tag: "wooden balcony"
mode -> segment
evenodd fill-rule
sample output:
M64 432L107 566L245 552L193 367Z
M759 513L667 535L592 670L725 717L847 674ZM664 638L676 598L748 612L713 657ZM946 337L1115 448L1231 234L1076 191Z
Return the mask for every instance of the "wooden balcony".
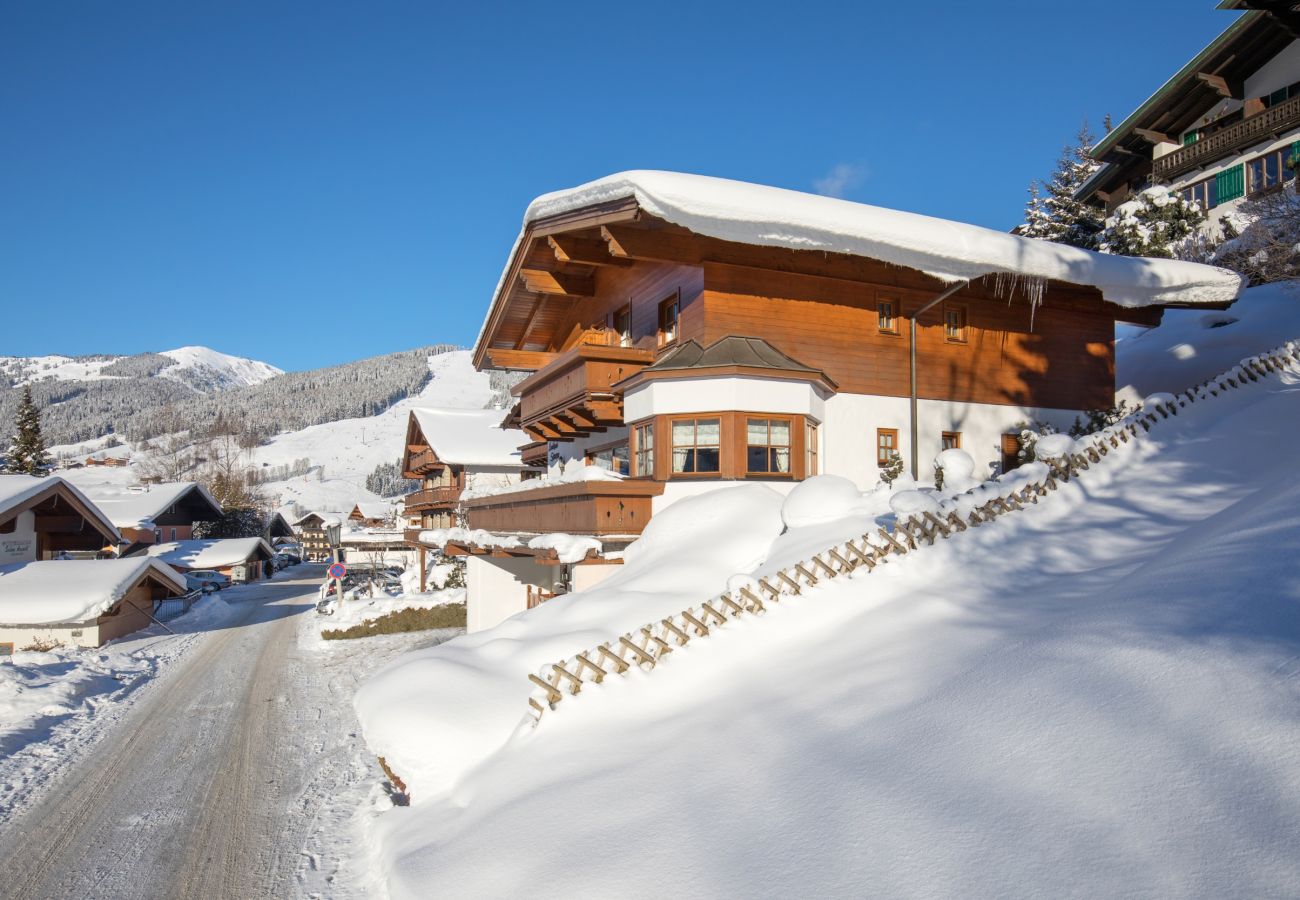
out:
M526 491L518 491L464 501L470 528L499 532L518 532L536 534L559 532L591 536L639 535L651 518L653 497L661 495L665 486L661 482L630 480L626 481L594 481L557 484Z
M403 536L406 543L413 545L417 545L420 543L419 536L424 529L420 528L408 528L410 527L404 529Z
M410 454L409 466L404 473L404 477L417 478L443 467L443 463L439 460L431 449L426 449Z
M457 486L419 490L407 495L405 499L405 509L408 514L418 513L420 511L441 506L454 506L459 500L461 488Z
M1153 160L1152 169L1154 177L1159 180L1166 180L1196 168L1206 166L1254 145L1280 136L1287 131L1300 126L1300 97L1294 97L1165 155Z
M611 389L614 384L636 373L654 361L654 351L601 344L583 343L565 352L517 386L514 391L520 398L520 425L536 441L568 441L623 424L621 398Z

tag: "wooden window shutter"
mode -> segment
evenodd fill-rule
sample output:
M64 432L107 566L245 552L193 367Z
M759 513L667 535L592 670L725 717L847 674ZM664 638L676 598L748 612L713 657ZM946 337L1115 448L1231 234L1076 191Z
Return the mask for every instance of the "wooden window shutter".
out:
M1239 164L1216 175L1214 184L1215 190L1216 205L1235 199L1244 195L1244 164Z

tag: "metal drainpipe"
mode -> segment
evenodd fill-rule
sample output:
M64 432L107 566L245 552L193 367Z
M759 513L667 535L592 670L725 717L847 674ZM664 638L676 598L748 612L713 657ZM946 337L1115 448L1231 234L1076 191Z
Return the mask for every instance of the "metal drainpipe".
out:
M951 286L915 312L910 318L910 440L911 472L914 482L918 477L918 462L919 458L918 437L917 349L917 319L928 310L970 284L970 278Z

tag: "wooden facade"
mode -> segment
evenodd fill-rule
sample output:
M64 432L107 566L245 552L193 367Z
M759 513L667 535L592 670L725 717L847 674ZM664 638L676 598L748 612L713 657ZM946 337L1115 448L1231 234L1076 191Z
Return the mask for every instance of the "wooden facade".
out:
M651 517L652 499L662 493L664 485L653 482L625 481L591 481L559 484L526 491L506 493L464 501L472 527L496 532L567 533L602 536L639 534Z

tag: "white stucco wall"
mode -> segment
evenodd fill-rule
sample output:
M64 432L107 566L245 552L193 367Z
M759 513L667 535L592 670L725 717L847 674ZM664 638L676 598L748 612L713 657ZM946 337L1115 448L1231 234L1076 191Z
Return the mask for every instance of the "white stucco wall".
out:
M1265 97L1274 91L1287 86L1300 80L1300 41L1293 41L1244 81L1244 96L1248 98Z
M19 626L0 626L0 643L12 643L16 651L35 644L47 645L56 643L66 647L82 647L93 648L99 646L99 635L98 626L94 623L87 625L72 624L66 625Z
M472 490L504 487L518 483L521 479L520 471L516 469L486 468L478 468L476 469L467 469L465 474L466 488Z
M575 593L595 587L609 577L621 571L621 566L606 564L573 565L571 578L572 586L571 591Z
M0 534L0 565L36 561L37 539L35 528L35 515L31 510L20 512L15 518L14 529L11 533Z
M583 459L590 448L606 446L627 440L630 429L626 427L617 427L582 438L571 441L553 442L552 446L561 464L577 459ZM556 468L554 465L547 468ZM629 422L630 418L624 416Z
M681 378L647 382L626 393L624 400L624 419L630 422L656 415L735 410L806 415L819 422L824 418L824 394L806 381L769 378L726 377Z
M840 393L826 403L827 417L822 427L822 472L844 475L866 490L879 482L879 469L876 464L876 432L878 428L893 428L898 430L899 452L907 469L910 465L910 406L907 398ZM1001 435L1011 431L1018 423L1040 421L1066 429L1082 411L923 400L918 403L919 480L926 481L932 476L934 457L941 451L942 431L961 432L961 447L975 459L977 475L987 475L996 471L1001 459L1000 445Z
M507 558L470 556L466 558L467 606L467 632L471 633L493 627L513 615L527 609L527 585L539 586L548 591L554 591L554 581L561 576L560 566L541 566L529 558Z

